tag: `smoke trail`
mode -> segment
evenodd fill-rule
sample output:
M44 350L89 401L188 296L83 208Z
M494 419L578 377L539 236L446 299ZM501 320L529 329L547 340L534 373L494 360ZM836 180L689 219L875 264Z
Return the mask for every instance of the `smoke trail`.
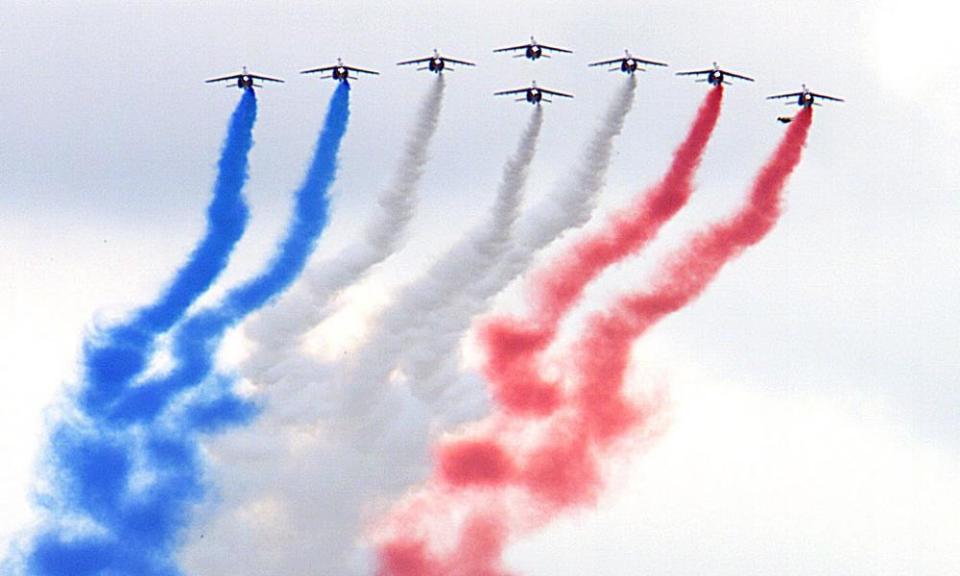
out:
M585 335L573 352L572 392L563 398L563 406L546 419L518 420L507 411L499 411L470 435L447 441L438 448L434 477L421 492L406 499L388 520L380 553L382 576L470 574L506 575L501 559L504 546L513 537L547 521L570 508L594 503L603 485L601 464L610 457L618 442L649 427L658 410L655 403L638 405L625 396L623 388L631 343L664 316L686 305L706 288L723 266L766 235L779 217L782 190L800 158L812 118L811 109L801 111L773 155L754 180L746 205L731 217L712 226L696 236L665 262L651 289L623 297L607 311L589 318Z
M211 390L177 398L177 393L200 383L211 367L210 357L224 330L286 287L298 275L326 222L327 204L326 192L334 177L337 153L348 119L348 87L342 84L333 95L311 168L296 198L295 215L284 240L264 273L229 293L222 305L193 315L176 330L173 348L178 365L170 375L120 390L116 397L60 426L52 437L54 468L57 474L59 502L51 500L49 506L61 521L38 534L26 559L29 572L42 575L125 574L174 576L180 574L173 555L189 515L189 506L203 495L202 465L196 444L201 434L249 417L253 408L231 395L226 378L215 379ZM164 412L174 399L180 400L176 410ZM246 91L244 101L253 101L253 91Z
M533 159L543 120L542 108L536 107L514 153L504 167L496 199L489 221L470 233L453 247L416 282L404 289L393 304L382 316L374 339L365 346L356 365L358 372L354 378L362 391L371 385L379 386L402 359L400 367L411 386L422 394L431 367L435 367L455 350L472 317L484 307L488 299L503 285L492 287L487 277L509 249L515 223L518 217L529 166Z
M586 286L605 268L642 248L654 237L661 227L685 205L693 190L693 179L720 114L723 92L721 85L708 92L685 138L675 152L671 164L662 179L647 192L639 196L633 204L615 214L603 229L578 240L569 250L530 276L532 309L529 319L496 318L482 326L482 340L491 352L486 377L495 387L493 392L504 409L543 415L557 407L559 400L556 388L540 379L536 362L540 353L554 338L560 319L578 299Z
M259 486L233 489L244 493L226 495L225 502L199 530L207 535L205 547L216 541L212 549L237 548L256 530L257 541L273 541L262 520L251 518L258 526L240 526L244 513L265 501L284 518L282 556L269 547L250 548L227 559L196 546L187 550L186 563L198 572L228 572L232 574L295 573L303 570L302 557L309 555L313 569L332 574L350 574L363 512L369 503L393 495L423 477L428 433L418 428L427 422L421 416L402 423L409 411L408 399L391 392L390 375L405 347L412 344L434 351L456 346L446 341L450 331L468 327L470 317L486 301L486 295L475 293L474 286L509 248L512 229L520 209L522 194L543 122L543 109L536 108L503 170L495 202L486 221L466 235L417 281L405 287L380 319L375 337L342 366L347 372L322 376L319 368L306 375L285 373L286 387L271 390L272 395L290 403L290 387L299 379L324 382L324 402L310 416L323 422L324 446L307 453L299 446L299 459L277 438L290 428L270 419L275 415L268 412L242 438L213 448L214 456L233 470L246 465L251 453L259 453L256 477L264 478L263 469L288 471L277 478L245 480ZM385 438L394 438L398 444L388 447L380 445ZM292 535L288 532L290 525L298 526Z
M306 178L296 194L293 217L286 234L266 268L260 275L229 291L220 305L194 314L176 332L173 345L173 355L178 365L172 373L143 383L132 389L111 406L110 419L126 422L151 420L161 413L181 391L199 384L211 372L214 353L225 331L281 293L302 271L319 235L326 226L329 203L327 192L335 178L338 152L349 119L349 85L341 82L332 97Z
M620 134L634 101L637 81L631 76L620 88L603 116L601 123L587 145L587 151L571 178L565 178L562 185L534 209L529 211L529 220L518 226L524 232L508 255L504 258L484 276L467 288L473 295L471 301L477 304L468 314L457 315L457 319L439 330L422 331L417 346L408 349L401 367L415 396L426 402L446 401L459 370L457 348L471 318L482 310L483 305L526 269L535 254L559 236L565 230L583 225L595 208L599 192L603 188L612 155L614 139Z
M258 346L244 366L243 372L258 381L281 361L281 357L299 343L299 338L322 320L328 300L339 291L355 282L374 266L383 261L401 246L418 201L417 190L428 159L428 149L436 130L442 106L445 82L443 76L439 74L418 109L414 129L407 141L399 164L390 183L377 200L378 209L365 229L363 242L351 247L332 260L307 270L306 291L294 290L282 301L264 312L247 326L247 334Z
M246 90L232 115L227 135L218 165L218 174L213 192L213 199L208 209L206 234L160 298L151 305L136 312L129 322L112 328L85 344L85 380L87 384L79 393L78 403L86 412L93 413L122 392L145 367L151 354L155 337L175 324L189 307L210 285L226 266L229 254L244 232L249 212L241 193L247 178L248 154L253 145L252 130L257 114L257 103L253 90Z
M154 303L136 312L131 320L88 339L84 347L84 384L71 402L74 410L57 423L48 441L46 469L42 472L50 484L38 498L40 506L48 513L38 530L24 546L22 561L31 573L48 575L97 573L120 555L125 557L123 563L141 574L163 573L162 561L151 571L138 569L153 560L130 557L124 546L136 547L145 528L140 525L130 532L125 545L117 541L118 533L113 531L119 508L126 507L126 513L135 516L145 511L143 506L127 505L122 496L134 464L120 435L97 427L102 408L130 386L134 377L142 371L152 351L156 336L176 323L195 299L204 292L225 267L229 254L245 229L248 211L241 192L247 177L247 157L253 143L252 132L257 113L257 103L253 91L245 91L232 115L218 166L219 171L213 190L213 199L208 209L206 234L165 291ZM166 453L162 442L153 446L160 457Z
M262 541L275 542L285 553L276 555L269 550L251 550L231 563L192 549L195 566L238 573L295 572L303 566L288 557L311 555L322 540L329 570L341 573L360 570L346 555L355 551L357 517L378 511L378 498L364 498L375 491L382 497L400 490L423 476L430 418L421 404L390 384L373 395L358 393L372 385L383 385L398 361L410 389L428 404L446 392L457 366L449 361L469 323L469 317L525 267L533 254L566 228L584 223L593 209L611 157L613 140L621 131L635 96L636 83L632 78L620 88L588 146L588 152L575 172L522 228L526 233L515 248L487 271L486 277L475 282L464 281L459 294L441 297L430 277L445 277L467 264L463 272L478 280L481 276L470 258L459 259L460 247L428 273L423 285L401 297L395 310L412 306L424 311L421 317L401 328L407 343L416 341L421 354L389 352L349 363L356 370L341 377L325 378L316 365L296 362L297 351L288 349L286 358L276 351L295 342L288 328L307 329L320 317L315 308L286 306L287 315L271 319L270 334L255 334L264 348L245 371L255 381L282 380L284 402L257 423L258 431L221 447L220 454L234 454L239 461L231 465L240 467L253 449L267 462L277 458L265 444L276 447L277 430L283 430L281 443L298 446L279 450L313 454L308 460L289 457L275 467L278 472L267 479L254 478L252 471L226 500L240 503L216 512L205 533L215 532L229 547L254 530ZM270 524L251 518L242 511L261 505L300 528L299 533L319 535L317 539L299 541L270 531ZM404 341L400 335L377 340L366 350L381 350L383 345ZM391 334L398 324L385 319L377 334ZM336 498L316 498L329 485L336 486ZM305 439L305 431L324 437L320 447ZM277 485L291 486L280 499L272 495ZM430 300L453 304L429 312ZM318 519L338 518L334 525L318 524ZM390 230L385 222L376 224L374 229ZM393 471L388 477L379 473L387 466ZM482 263L496 260L481 254ZM351 490L342 490L342 482L350 483ZM332 267L332 278L343 266ZM436 106L428 106L420 115L428 113ZM425 329L409 332L422 323ZM511 185L505 172L503 185ZM505 231L505 220L497 225ZM263 440L266 433L274 442Z
M633 105L636 88L636 79L632 75L622 86L608 108L600 125L587 145L586 152L573 178L564 180L565 184L531 211L531 221L521 225L524 233L518 240L517 247L506 261L502 276L512 279L524 270L533 254L554 240L565 230L581 226L586 223L596 206L598 194L604 185L613 150L613 141L622 131L625 120Z

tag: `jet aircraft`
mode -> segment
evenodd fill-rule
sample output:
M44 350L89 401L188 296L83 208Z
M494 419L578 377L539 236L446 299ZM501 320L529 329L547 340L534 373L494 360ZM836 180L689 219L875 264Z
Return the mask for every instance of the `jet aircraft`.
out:
M417 70L427 70L439 74L446 70L453 70L453 68L447 68L446 64L456 64L468 66L475 66L474 63L464 61L446 57L440 55L438 50L434 49L433 56L396 63L400 65L422 64L426 63L428 65L417 68Z
M359 79L359 74L379 75L379 72L344 65L341 58L338 58L336 65L300 71L301 74L322 73L330 73L329 75L321 76L321 79L334 79L343 82ZM351 72L355 74L351 76Z
M596 62L589 64L589 66L599 66L616 65L608 70L611 71L619 71L631 75L637 71L646 71L640 65L642 64L656 66L667 66L666 63L641 59L632 56L629 50L624 50L625 56L620 58Z
M520 102L525 101L535 105L539 105L541 101L548 102L552 102L550 99L544 98L544 95L561 96L559 97L573 98L573 95L542 88L538 87L534 80L530 87L497 92L493 95L509 95L524 94L524 97L514 100Z
M707 82L712 85L731 84L725 80L727 76L747 81L754 81L753 78L748 77L720 69L715 61L711 69L683 72L678 72L677 75L706 75L706 78L695 80L698 82Z
M239 88L252 90L255 87L262 87L263 85L256 82L256 80L283 83L285 80L249 73L246 66L244 66L241 73L220 77L205 80L206 83L213 83L215 82L236 80L235 86ZM227 87L231 86L228 82Z
M536 60L542 57L547 58L552 57L543 51L549 51L565 53L573 53L568 49L545 45L537 42L533 36L530 36L530 43L502 48L496 49L492 52L510 52L524 50L524 54L515 54L514 58L526 57L527 59Z
M796 104L801 107L805 108L820 104L815 101L818 99L840 102L844 102L843 99L822 94L811 92L804 83L800 92L789 93L770 96L766 99L787 99L796 98ZM787 102L788 106L791 103Z

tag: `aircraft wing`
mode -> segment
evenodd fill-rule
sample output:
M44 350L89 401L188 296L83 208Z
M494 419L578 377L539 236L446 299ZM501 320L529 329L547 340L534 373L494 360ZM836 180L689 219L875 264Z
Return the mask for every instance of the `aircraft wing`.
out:
M260 80L280 83L284 83L284 80L275 78L269 77L253 74L246 74L251 78Z
M557 96L565 97L569 98L573 98L574 96L570 94L555 91L541 88L539 89L542 93Z
M449 63L453 63L468 66L475 66L475 64L470 62L459 60L454 59L446 57L441 57L441 59Z
M556 47L541 44L537 44L543 49L557 52L568 53L573 53L573 51L568 49Z
M300 72L301 74L318 73L326 72L334 69L336 66L328 66L319 68L304 70Z
M520 50L524 50L530 46L529 44L521 45L501 48L493 50L493 52L504 52Z
M236 79L242 77L242 74L234 74L230 75L221 77L213 78L205 80L206 83L210 83L215 82L231 80Z
M752 78L748 77L734 73L721 70L721 71L725 76L729 76L735 78L741 79L742 80L749 81L753 82L755 80Z
M427 57L423 58L405 61L399 62L398 61L397 65L405 65L418 64L428 62L433 59L431 57Z
M379 72L370 70L357 68L348 66L344 66L345 69L358 73L364 73L374 75L379 75Z
M530 88L522 88L520 89L509 90L496 92L495 91L494 95L504 95L523 94L527 92Z
M655 61L646 60L634 57L633 58L635 61L643 64L657 66L663 66L665 67L669 65L666 63Z
M676 75L696 75L709 74L713 72L713 69L706 69L708 70L691 71L681 72L677 72Z
M817 98L833 101L840 102L844 102L845 100L838 98L821 94L811 92L811 95Z
M767 99L777 99L796 98L802 96L803 92L798 92L794 93L791 93L768 96Z
M626 59L621 57L622 58L617 58L609 60L601 61L588 64L588 66L603 66L613 64L618 64L624 61Z

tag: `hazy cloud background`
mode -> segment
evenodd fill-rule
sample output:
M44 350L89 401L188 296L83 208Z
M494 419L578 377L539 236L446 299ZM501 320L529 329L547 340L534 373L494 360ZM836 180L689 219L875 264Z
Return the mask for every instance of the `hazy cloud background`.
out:
M482 216L493 199L501 165L530 109L492 98L491 92L536 80L548 87L575 93L577 99L549 106L530 180L527 205L534 205L577 156L622 77L585 68L588 61L616 56L627 46L638 56L668 61L672 68L641 74L634 110L620 139L601 205L610 208L657 179L702 97L702 87L674 77L672 72L719 63L759 81L731 87L693 199L649 253L618 267L589 291L589 308L644 277L663 252L700 223L731 210L783 129L773 118L788 109L761 97L798 88L801 82L849 101L817 110L808 151L789 188L787 212L772 236L727 269L701 300L665 322L637 347L637 386L660 381L673 391L674 431L622 475L600 511L577 516L511 551L510 561L531 574L619 574L628 570L678 574L709 567L713 572L952 574L960 570L958 512L960 287L960 116L954 108L957 40L951 37L955 11L935 3L655 3L489 2L358 3L337 8L310 3L88 4L3 2L0 10L0 319L0 447L7 463L0 472L4 500L0 547L30 520L28 490L47 406L76 376L79 344L88 327L151 298L200 234L218 147L237 92L202 84L202 79L241 67L286 78L288 84L263 90L248 188L253 218L219 290L259 268L279 234L332 86L294 73L341 57L384 75L356 82L331 220L316 256L332 255L362 229L367 208L395 167L414 110L430 78L393 65L436 48L480 65L452 73L409 247L381 269L377 284L389 288L412 278ZM530 36L575 49L575 55L532 63L489 52Z

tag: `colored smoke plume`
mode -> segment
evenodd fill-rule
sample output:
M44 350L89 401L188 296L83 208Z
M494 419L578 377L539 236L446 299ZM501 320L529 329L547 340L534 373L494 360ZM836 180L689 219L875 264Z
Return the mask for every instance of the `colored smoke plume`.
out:
M500 406L505 409L522 413L545 414L556 408L560 400L555 386L542 380L536 363L540 354L554 338L560 319L574 304L588 284L610 265L643 248L669 219L673 217L687 202L693 192L693 179L720 114L724 87L718 86L708 92L685 138L674 153L673 159L664 177L648 191L637 198L633 204L615 214L603 228L580 239L569 249L530 276L532 311L527 319L496 318L481 327L483 344L491 351L486 375Z
M410 410L411 398L398 396L389 376L403 353L415 347L423 358L456 346L445 339L456 326L469 327L469 319L487 300L474 287L507 252L522 201L528 170L534 158L543 121L543 109L536 108L504 166L496 196L486 219L469 232L417 280L402 288L392 304L379 317L371 339L339 365L285 373L283 383L268 389L271 405L295 403L301 415L294 424L289 421L289 409L267 410L251 428L211 446L217 474L231 480L224 485L223 499L193 532L206 534L202 545L189 548L186 561L196 572L244 575L297 572L297 564L306 555L316 556L313 566L322 573L351 574L365 509L378 500L396 497L404 488L422 479L427 470L428 419ZM263 502L271 502L271 508L300 529L290 535L285 527L243 514ZM291 449L290 439L310 429L323 430L324 442L308 449L301 440ZM282 538L285 554L276 554L275 548L243 546L252 537L262 542ZM211 553L226 548L239 550L228 557ZM250 454L258 454L256 470L248 470ZM318 398L303 395L303 388L313 388Z
M246 333L256 346L243 368L244 374L259 384L270 384L274 379L269 375L291 354L296 355L301 337L323 320L328 312L329 301L340 291L362 279L370 270L401 248L418 203L418 188L429 159L428 150L437 128L442 110L445 82L442 74L434 80L419 107L414 124L391 180L375 202L375 210L365 228L362 241L349 247L331 260L312 265L305 273L305 282L293 290L275 305L265 310L246 327Z
M504 548L514 539L574 507L594 504L604 486L603 465L620 454L619 443L651 431L659 408L656 402L639 403L626 396L624 386L632 343L661 318L693 301L712 281L723 266L766 235L779 218L783 188L800 159L812 118L811 108L799 113L774 153L753 181L746 203L737 213L697 234L666 260L649 289L625 295L607 310L589 317L584 337L573 347L568 393L555 381L560 401L548 418L526 418L503 406L486 421L474 426L468 434L446 440L437 448L435 473L426 486L400 503L386 520L380 535L380 576L507 575L501 560Z
M244 232L249 212L241 192L247 179L248 155L253 144L252 131L257 115L257 100L252 90L246 90L233 112L219 162L212 200L207 212L207 232L163 294L152 304L134 313L130 321L90 336L84 344L83 380L60 420L55 423L49 437L42 474L47 477L47 485L38 497L44 514L40 525L24 546L22 562L29 573L49 576L113 573L152 575L178 574L171 557L178 530L185 520L185 508L168 502L182 503L198 495L194 454L166 432L115 428L107 416L112 404L135 388L135 378L144 370L154 349L156 338L178 322L190 306L222 272L235 245Z

